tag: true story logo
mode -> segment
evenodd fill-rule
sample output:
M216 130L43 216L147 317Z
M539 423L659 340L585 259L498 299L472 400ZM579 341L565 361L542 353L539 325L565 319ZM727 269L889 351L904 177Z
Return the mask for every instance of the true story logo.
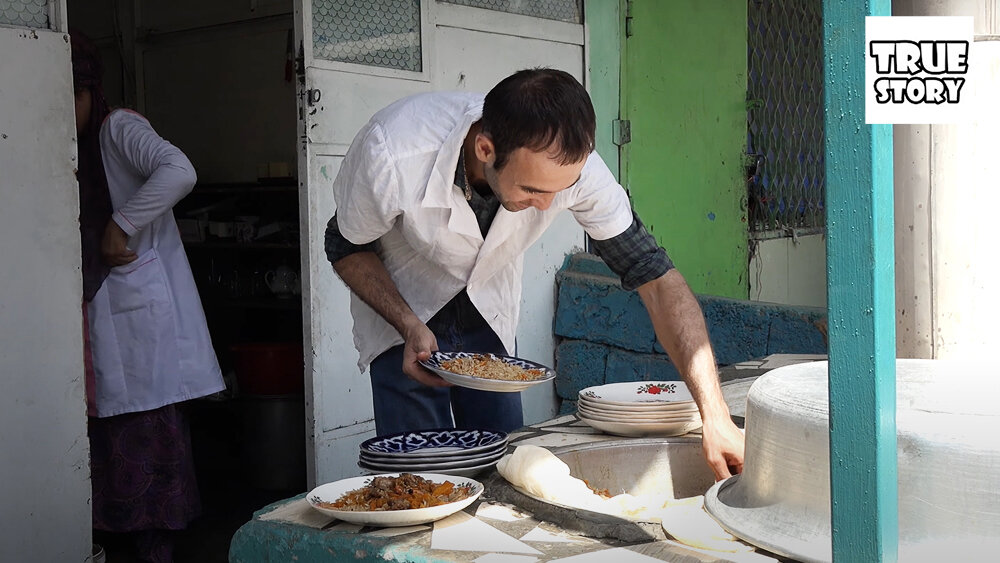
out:
M969 41L872 41L869 46L869 56L876 58L876 71L880 76L874 83L877 103L929 103L933 104L950 103L956 104L960 102L962 89L966 81L964 76L968 71L968 61Z
M929 123L952 123L964 121L969 117L970 97L970 49L972 41L972 17L867 17L866 25L866 123L889 123L906 124Z

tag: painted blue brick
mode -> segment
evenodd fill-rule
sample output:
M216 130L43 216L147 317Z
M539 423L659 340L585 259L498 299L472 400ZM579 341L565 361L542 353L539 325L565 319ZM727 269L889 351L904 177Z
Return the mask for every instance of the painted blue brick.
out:
M827 353L826 332L826 313L812 312L803 309L798 311L790 310L776 310L770 315L771 321L767 349L767 354L782 353L796 353L823 354Z
M592 386L603 384L609 347L603 345L585 341L565 340L558 345L556 352L556 365L557 377L555 382L557 395L564 399L576 400L581 389Z
M769 315L761 306L753 302L713 297L699 296L699 301L706 320L706 324L717 362L722 365L727 365L750 359L766 356L770 320Z
M611 350L608 355L605 382L610 383L629 381L678 381L682 379L680 373L669 359L665 355L647 354L642 354L621 350Z
M604 277L571 273L560 276L558 291L558 304L554 326L555 333L562 337L601 343L624 349L648 353L653 351L655 336L651 322L637 293L623 291L617 281Z
M573 400L562 399L560 405L558 413L560 416L568 414L575 414L577 411L577 401Z
M617 275L613 273L603 260L596 255L584 252L578 252L567 256L561 271L570 271L575 273L605 277L618 281Z
M618 280L600 259L586 252L569 256L558 276L558 302L553 331L559 336L609 345L619 349L642 353L666 354L655 338L648 315L637 293L623 291ZM816 308L787 306L701 295L697 297L705 316L708 332L719 364L726 365L775 353L826 353L825 327L826 310Z

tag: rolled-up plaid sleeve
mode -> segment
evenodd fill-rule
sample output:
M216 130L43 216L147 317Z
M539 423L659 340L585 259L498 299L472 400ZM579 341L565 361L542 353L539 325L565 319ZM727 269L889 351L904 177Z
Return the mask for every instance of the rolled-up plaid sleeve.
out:
M596 254L601 257L611 270L621 278L622 287L630 291L661 276L674 267L666 251L657 244L655 239L646 229L633 210L631 225L622 233L609 239L601 240L592 239L592 244Z
M325 251L328 259L331 265L343 258L351 254L368 251L373 252L378 252L378 244L377 240L363 245L357 245L347 240L339 231L336 214L329 220L325 234Z

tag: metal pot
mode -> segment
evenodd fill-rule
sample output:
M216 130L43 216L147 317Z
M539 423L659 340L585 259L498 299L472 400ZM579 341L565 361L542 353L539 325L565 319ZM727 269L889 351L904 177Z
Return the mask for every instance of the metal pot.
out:
M995 432L1000 426L1000 373L995 364L930 360L897 360L897 412L898 508L900 560L934 560L932 554L968 556L970 549L991 557L997 551L1000 528L1000 444ZM827 361L782 367L757 378L747 397L745 464L743 474L714 485L706 494L706 510L734 535L776 553L806 561L827 561L831 560L828 390Z

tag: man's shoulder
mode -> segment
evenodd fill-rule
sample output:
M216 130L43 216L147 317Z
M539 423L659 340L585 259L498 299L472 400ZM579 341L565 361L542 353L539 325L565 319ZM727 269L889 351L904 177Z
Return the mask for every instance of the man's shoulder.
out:
M484 93L457 91L435 91L413 94L396 100L375 114L375 118L382 120L389 120L401 116L412 118L419 118L429 114L433 116L461 115L470 110L481 106L485 97Z
M407 138L445 138L468 112L480 112L485 94L466 92L427 92L401 98L374 114L372 122L377 124L385 133L387 137L403 141Z
M596 151L592 151L588 157L581 172L580 182L578 183L598 188L605 188L618 187L618 183L613 174L604 160Z

